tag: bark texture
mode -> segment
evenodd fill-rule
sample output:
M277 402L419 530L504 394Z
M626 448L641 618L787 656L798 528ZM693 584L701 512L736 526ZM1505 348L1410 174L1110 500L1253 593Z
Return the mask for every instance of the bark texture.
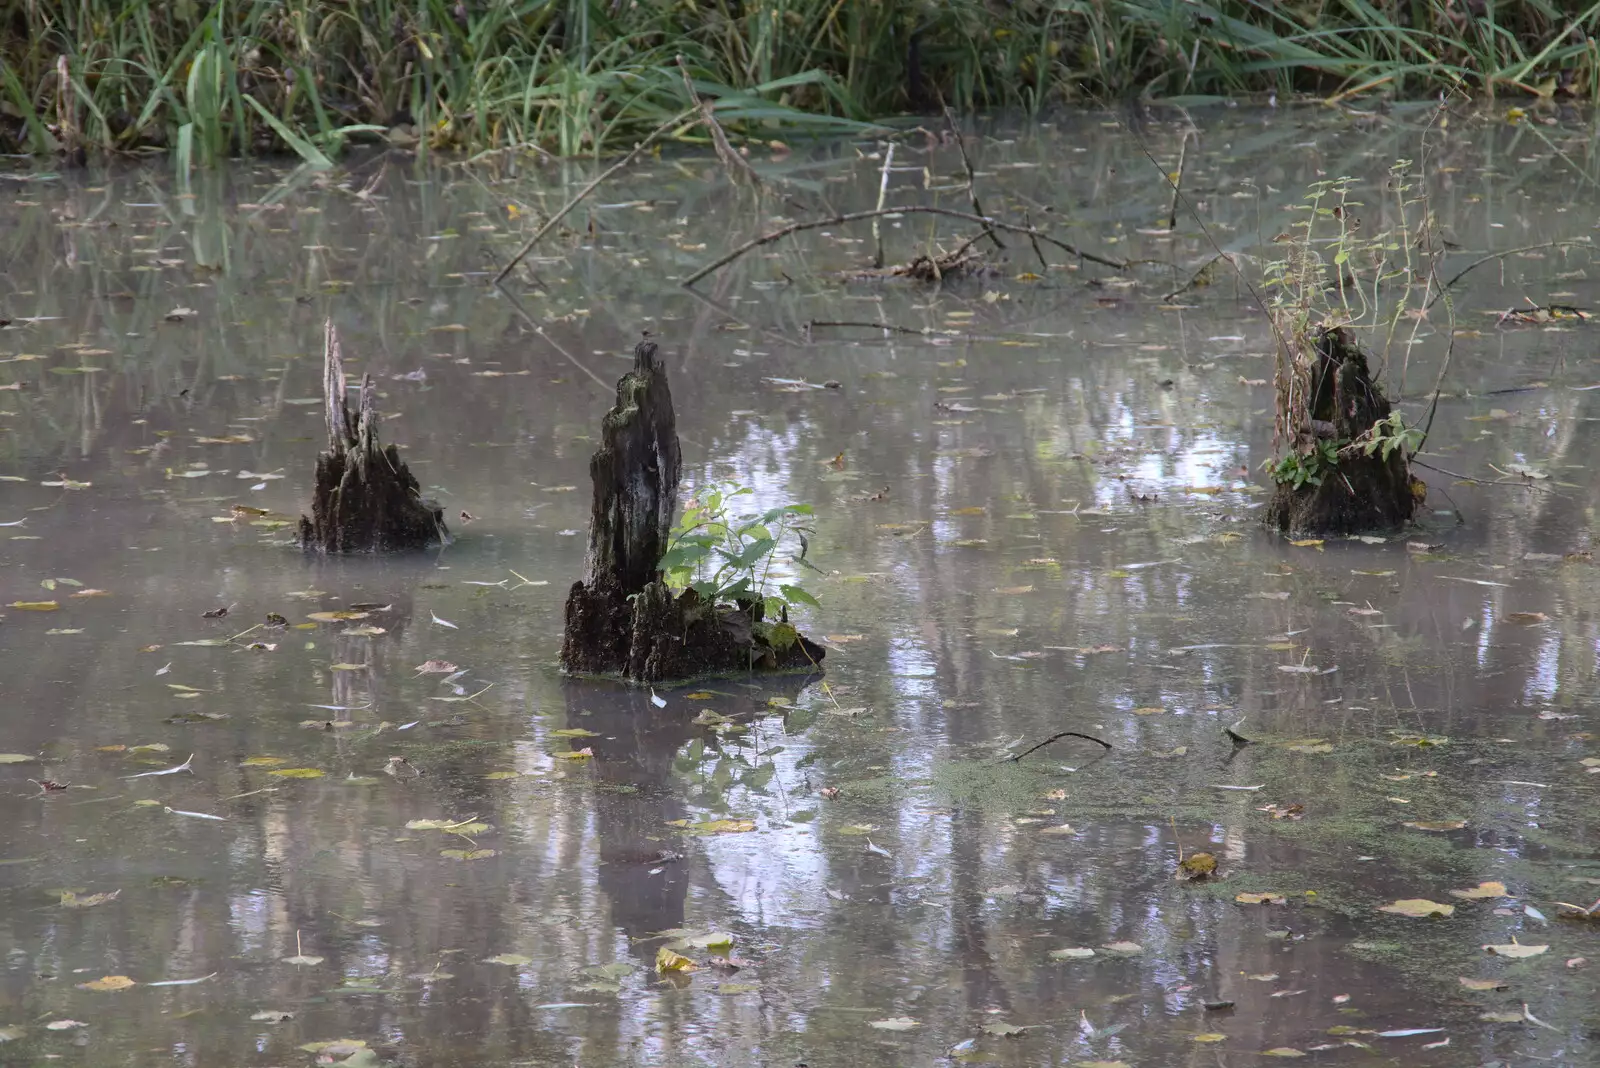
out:
M1341 446L1337 465L1323 471L1320 484L1306 483L1297 489L1290 483L1279 483L1264 516L1266 524L1296 538L1392 532L1406 525L1425 496L1427 487L1411 475L1403 449L1395 448L1386 459L1380 450L1368 455L1361 447L1348 447L1366 436L1374 424L1390 416L1391 405L1371 378L1366 356L1343 329L1330 328L1313 335L1307 357L1296 359L1292 382L1279 388L1280 428L1287 429L1292 448L1304 455L1329 440Z
M589 465L594 489L584 578L572 585L567 602L561 659L564 669L575 674L617 675L634 682L650 683L753 670L795 670L813 667L822 659L825 650L802 637L786 620L766 621L760 601L724 605L706 604L693 589L677 593L662 581L658 565L670 542L681 470L681 458L670 389L657 344L647 338L635 348L635 367L618 382L616 404L602 421L602 440Z
M379 442L375 387L370 374L363 376L358 418L349 410L340 340L330 319L325 324L324 387L328 450L318 456L312 514L300 521L300 540L305 550L332 553L351 553L414 550L443 542L448 535L441 508L421 498L420 487L392 444L386 448Z

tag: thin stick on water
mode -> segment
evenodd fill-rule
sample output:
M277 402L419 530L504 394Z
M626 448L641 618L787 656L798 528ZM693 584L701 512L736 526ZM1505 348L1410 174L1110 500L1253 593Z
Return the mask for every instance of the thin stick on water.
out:
M629 153L591 181L545 222L543 226L522 246L492 280L498 286L516 266L528 255L541 239L581 202L606 180L630 164L662 135L698 114L700 110L697 106L681 112L661 124L635 145Z
M609 391L613 388L563 347L546 331L543 325L526 310L516 296L503 286L499 286L498 279L495 284L502 294L506 296L517 313L527 324L533 332L542 338L571 363L591 379L604 391Z
M880 186L876 209L881 211L884 207L896 144L890 141L884 151L884 157L880 177ZM874 269L881 270L885 265L884 245L879 218L872 221L872 229L875 246Z
M688 287L753 250L799 232L852 222L905 214L931 214L972 222L993 230L1032 236L1061 249L1074 257L1119 271L1127 271L1131 265L1125 261L1117 261L1090 253L1036 228L1003 222L985 216L938 207L919 205L889 207L878 210L847 213L791 224L746 242L696 271L679 284Z
M1071 737L1083 739L1098 744L1108 751L1114 748L1112 744L1099 738L1074 731L1064 731L1053 735L1019 754L1008 758L1012 762L1018 762L1024 757L1059 740Z
M1190 127L1185 129L1180 146L1180 153L1177 167L1173 175L1172 186L1172 193L1167 224L1168 231L1176 229L1180 199L1180 195L1187 154L1187 146L1194 128Z
M965 173L968 196L975 215L985 217L983 210L976 191L976 176L961 133L956 123L953 113L949 107L945 105L944 112L948 127L959 150ZM1007 248L995 234L992 227L986 226L986 234L999 252Z

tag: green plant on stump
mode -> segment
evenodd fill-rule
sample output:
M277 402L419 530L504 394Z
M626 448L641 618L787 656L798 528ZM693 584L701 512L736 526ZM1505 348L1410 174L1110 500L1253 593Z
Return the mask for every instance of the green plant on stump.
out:
M762 605L761 619L753 624L768 643L781 650L795 641L795 631L788 619L789 608L801 605L818 607L817 599L797 583L775 583L770 579L777 553L787 538L796 541L802 560L812 528L808 521L814 510L807 504L783 504L760 514L735 514L731 506L741 497L753 495L753 489L730 483L714 488L702 498L691 499L675 527L660 566L669 587L694 590L709 609L719 604Z
M1275 441L1286 449L1284 456L1266 463L1278 488L1266 515L1268 524L1296 535L1345 534L1395 528L1408 521L1426 488L1410 474L1410 457L1424 437L1393 409L1378 381L1397 369L1399 392L1404 393L1407 362L1428 303L1440 295L1435 268L1442 245L1410 160L1401 160L1390 169L1383 191L1393 201L1379 206L1395 222L1387 229L1369 233L1362 223L1367 206L1356 198L1353 179L1339 178L1314 184L1300 208L1305 216L1277 238L1285 254L1266 266L1263 281L1273 294L1269 309L1277 336ZM1358 337L1380 356L1375 370ZM1397 368L1389 356L1399 346L1405 354ZM1408 317L1413 323L1406 338L1399 338Z

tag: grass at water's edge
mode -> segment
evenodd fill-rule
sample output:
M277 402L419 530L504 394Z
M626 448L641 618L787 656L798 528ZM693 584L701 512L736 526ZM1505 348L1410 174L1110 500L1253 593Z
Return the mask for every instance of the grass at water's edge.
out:
M447 0L0 0L0 150L36 153L147 149L171 151L182 166L284 147L319 166L357 136L473 153L525 146L571 156L624 145L684 110L689 96L676 60L682 55L701 95L716 99L722 125L748 137L776 137L780 131L846 132L873 118L952 106L1036 109L1047 104L1132 96L1167 99L1277 92L1431 94L1442 90L1600 99L1600 2L1565 0L947 0Z

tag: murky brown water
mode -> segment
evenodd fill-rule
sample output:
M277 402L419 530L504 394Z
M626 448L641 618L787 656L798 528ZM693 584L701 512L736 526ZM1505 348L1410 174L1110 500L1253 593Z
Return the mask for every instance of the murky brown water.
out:
M1493 312L1524 302L1600 305L1587 249L1545 249L1478 267L1457 291L1458 336L1427 462L1489 480L1522 464L1545 477L1483 488L1434 472L1424 542L1293 547L1257 527L1272 424L1268 333L1229 280L1163 308L1174 274L1146 270L1135 288L1076 265L1040 273L1024 240L997 277L943 289L837 279L872 256L865 224L769 247L687 295L672 280L784 217L873 206L880 180L872 146L833 145L777 162L764 214L703 158L666 158L603 191L513 287L549 332L533 335L484 275L593 172L583 166L522 173L371 160L332 180L245 164L177 186L158 169L0 180L0 359L0 595L59 609L5 608L0 751L28 758L0 767L0 1056L21 1063L184 1065L569 1065L1252 1064L1272 1049L1361 1064L1596 1063L1600 926L1559 920L1556 903L1600 896L1596 832L1597 572L1591 549L1599 371L1592 325L1497 325ZM829 636L828 680L649 694L563 681L554 668L565 588L581 569L591 437L639 328L656 330L670 355L687 471L755 486L759 503L813 502L810 631ZM304 560L273 520L230 520L234 503L298 515L319 443L320 323L329 314L383 386L387 433L455 519L456 543L424 559ZM1552 126L1459 118L1433 136L1434 207L1454 243L1446 276L1490 251L1590 237L1600 204L1594 130L1569 116ZM1140 233L1165 217L1168 199L1122 116L1107 113L976 143L988 209L1073 220L1066 238L1108 253L1200 264L1208 252L1188 220L1175 240ZM1395 158L1419 158L1422 118L1227 111L1205 117L1186 180L1220 244L1251 249L1284 227L1284 207L1320 176L1380 181ZM964 209L955 150L901 147L898 196ZM1406 369L1408 412L1420 412L1450 329L1437 306ZM742 969L655 974L665 943L704 963L727 935ZM274 611L294 622L354 603L390 605L363 620L248 631ZM1453 916L1421 920L1377 911L1402 897L1453 904ZM927 218L884 225L892 259L916 252ZM1180 852L1219 857L1219 881L1175 882ZM1103 736L1115 750L1064 739L1015 764L1002 758L1063 729ZM1152 122L1143 133L1164 161L1177 153L1176 127ZM802 324L879 319L936 337ZM674 823L753 820L755 830L695 835ZM1512 940L1549 949L1519 961L1484 953ZM419 819L486 824L468 834L407 827ZM452 683L415 669L433 658L465 669ZM409 780L382 774L394 754L424 770ZM81 988L108 975L138 984L117 992ZM1505 896L1452 897L1490 880ZM707 707L735 723L691 723Z

